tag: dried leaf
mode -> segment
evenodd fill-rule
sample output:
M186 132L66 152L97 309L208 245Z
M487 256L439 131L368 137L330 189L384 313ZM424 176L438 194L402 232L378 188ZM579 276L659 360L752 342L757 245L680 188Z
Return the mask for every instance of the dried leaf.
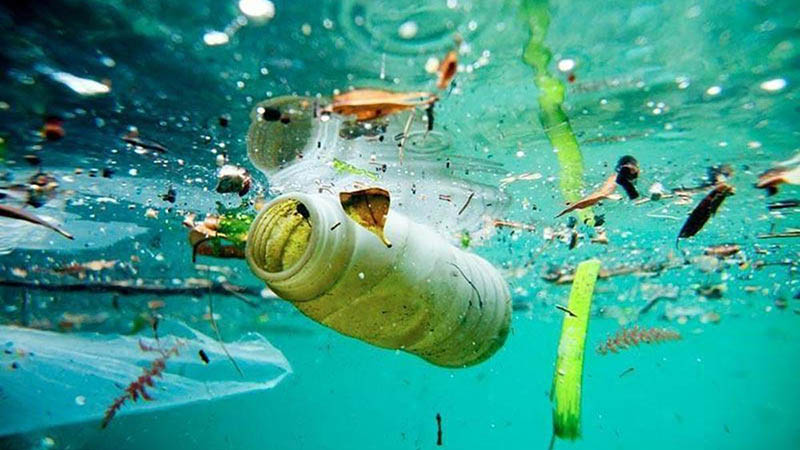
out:
M755 186L757 188L768 189L768 196L777 193L777 187L783 183L795 185L800 185L800 166L792 168L784 167L776 167L765 172L760 175Z
M430 105L438 100L435 94L424 92L395 92L373 89L358 89L334 96L332 105L328 106L328 110L341 115L355 115L358 121L371 120L414 108L419 106Z
M18 208L6 205L0 205L0 216L12 219L21 220L45 227L54 231L71 240L75 238L71 234L64 230L45 221L38 216Z
M453 50L448 53L440 64L437 70L438 75L437 88L444 91L450 84L457 71L458 59L457 52Z
M617 175L616 173L609 176L601 187L594 192L580 200L570 205L555 217L558 217L575 210L589 207L610 196L616 188L617 184Z
M679 233L679 238L684 238L694 236L716 212L726 197L734 194L734 188L730 185L726 183L720 183L705 197L701 201L691 213L689 217L684 224Z
M358 223L366 228L373 233L388 247L392 245L384 235L384 229L387 215L389 211L390 203L390 197L389 192L381 188L374 187L361 190L340 193L340 203L349 216Z

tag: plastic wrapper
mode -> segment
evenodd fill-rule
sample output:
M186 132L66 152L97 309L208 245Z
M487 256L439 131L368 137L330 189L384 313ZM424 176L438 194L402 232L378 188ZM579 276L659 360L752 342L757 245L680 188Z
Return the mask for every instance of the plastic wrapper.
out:
M143 369L159 356L159 352L145 351L139 345L166 348L180 342L179 353L167 360L163 376L155 379L155 386L147 389L153 400L127 401L117 416L140 411L169 408L247 392L269 389L277 385L292 369L283 354L260 335L251 332L238 341L224 344L243 372L241 376L226 356L219 342L184 325L163 324L159 340L129 336L90 334L62 334L25 328L0 326L0 345L2 349L0 376L0 410L7 412L0 422L0 436L26 432L43 428L85 421L96 421L99 428L107 406L123 393L126 386L142 374ZM200 355L201 349L208 359L207 364Z

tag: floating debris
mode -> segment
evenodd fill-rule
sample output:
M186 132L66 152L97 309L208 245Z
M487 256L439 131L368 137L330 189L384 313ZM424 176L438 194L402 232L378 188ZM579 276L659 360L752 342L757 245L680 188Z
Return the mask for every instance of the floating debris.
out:
M641 343L647 344L671 341L680 340L681 336L679 332L665 328L654 327L647 329L638 328L638 325L628 329L622 328L597 346L597 352L602 355L610 353L617 353L621 350L627 349L633 346L637 346Z
M436 95L426 92L395 92L373 89L358 89L333 96L333 103L326 107L326 111L344 115L355 115L358 121L370 120L419 107L433 104L439 99Z
M619 378L621 378L626 375L633 372L636 369L632 367L630 367L619 374Z
M794 199L789 200L779 201L770 203L766 206L770 210L778 210L783 209L800 207L800 200Z
M577 317L577 315L568 309L568 308L558 304L554 305L556 309L561 310L561 311L566 313L572 317Z
M618 174L611 174L606 180L600 188L587 196L571 204L565 209L555 216L557 218L575 210L589 207L610 196L616 190Z
M505 228L503 227L519 229L532 232L535 231L535 226L530 224L520 222L503 220L499 219L494 219L491 224L496 228Z
M639 194L634 184L640 173L638 162L633 156L627 155L619 158L616 168L617 175L616 179L616 183L623 187L630 200L634 200L638 198Z
M438 76L437 85L437 89L444 90L449 86L456 73L458 64L458 55L456 51L452 49L445 57L438 66L437 72Z
M52 141L59 140L64 137L66 133L63 127L63 120L56 116L48 116L45 120L45 122L41 130L41 135L46 139Z
M470 192L470 194L467 199L463 206L460 209L457 215L461 215L466 209L469 205L471 201L475 194L475 192Z
M51 224L36 215L15 207L6 205L0 205L0 217L4 217L12 219L26 221L47 228L60 234L68 239L73 240L74 238L70 233L59 227Z
M436 415L437 429L437 446L439 446L443 445L442 442L442 421L441 416L438 412Z
M210 362L210 360L206 353L203 349L198 350L198 354L201 359L205 364L209 364Z
M228 164L220 168L217 181L216 192L221 193L237 193L241 197L248 193L251 187L252 179L248 171L242 167Z
M734 194L736 190L730 185L724 182L719 184L705 197L701 201L690 214L679 233L678 239L691 237L701 230L707 222L716 212L726 197Z
M145 139L139 136L139 130L133 127L128 133L121 137L123 141L133 146L148 150L152 150L161 153L165 153L168 151L166 147L155 140Z
M761 174L758 179L755 185L755 188L766 189L769 196L776 194L778 191L778 185L784 184L800 185L800 165L793 167L786 167L784 166L773 168Z
M796 228L790 228L783 232L774 233L770 233L760 234L756 237L760 239L783 238L787 238L800 237L800 229Z
M526 172L521 174L509 176L501 179L500 181L499 188L502 189L508 185L515 182L520 181L532 181L537 180L542 178L542 174L540 173Z
M341 160L334 158L332 162L332 167L339 173L349 173L349 174L365 176L370 179L374 181L378 181L378 176L374 173L368 170L360 168Z
M119 260L110 260L101 259L82 263L75 262L64 266L57 267L51 270L52 274L62 275L68 275L76 277L79 279L85 278L87 272L98 272L115 267Z
M92 96L106 94L111 91L110 84L107 80L103 83L91 79L78 77L69 73L60 71L56 71L50 68L39 66L39 70L43 73L49 76L55 81L60 83L66 86L73 91L84 96Z
M726 257L731 256L737 254L740 250L740 246L737 244L723 244L719 245L713 246L705 248L704 254L707 255L721 257Z
M175 203L176 199L176 193L175 189L171 186L167 189L167 193L160 195L160 198L164 201L166 201L170 203Z
M371 232L377 236L386 247L391 247L392 245L384 234L384 229L390 205L390 196L388 191L380 188L368 188L366 189L348 192L341 192L339 195L340 203L348 216Z
M140 348L146 352L157 352L161 355L151 362L150 367L143 369L142 375L128 385L125 389L125 393L114 400L105 412L104 417L101 424L101 428L105 428L128 399L136 402L140 398L147 401L153 400L145 388L150 387L154 387L155 380L152 378L157 377L161 378L166 366L166 362L170 357L178 354L180 347L184 345L182 341L176 340L175 344L168 350L164 350L159 347L150 347L140 341Z
M727 286L724 282L719 284L707 285L702 285L697 288L697 293L702 296L711 299L721 299L727 290Z

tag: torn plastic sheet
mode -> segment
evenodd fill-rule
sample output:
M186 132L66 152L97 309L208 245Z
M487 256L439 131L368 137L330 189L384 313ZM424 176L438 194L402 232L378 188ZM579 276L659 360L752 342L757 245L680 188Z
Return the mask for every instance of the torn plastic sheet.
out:
M141 350L140 343L153 347L159 346L154 339L131 336L92 334L62 334L18 327L0 326L0 436L19 433L71 423L96 420L99 427L106 408L160 354ZM249 333L239 341L224 344L241 369L243 376L238 373L224 353L219 342L184 325L164 323L160 328L160 346L169 349L179 338L182 343L179 354L169 358L162 378L156 378L154 387L147 389L154 399L150 401L127 402L117 415L169 408L204 400L210 400L246 392L269 389L277 385L292 369L282 353L259 334ZM205 363L199 351L204 352L209 362Z

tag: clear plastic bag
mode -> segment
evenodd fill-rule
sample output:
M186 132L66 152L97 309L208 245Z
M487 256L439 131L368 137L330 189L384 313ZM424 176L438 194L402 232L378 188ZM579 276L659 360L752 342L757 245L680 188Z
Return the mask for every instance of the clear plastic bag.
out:
M250 333L238 341L224 344L243 372L241 376L225 355L219 342L184 325L171 323L163 325L160 330L163 334L159 340L130 336L91 334L63 334L18 327L0 326L0 344L2 348L0 376L0 409L3 413L0 422L0 436L27 432L46 427L96 420L99 427L107 407L118 397L124 394L125 387L140 376L160 354L143 350L141 346L169 348L180 341L179 354L169 357L162 378L154 378L156 386L147 388L153 400L126 401L118 414L165 408L247 392L273 388L291 371L290 365L282 353L259 334ZM208 363L199 355L202 349Z

